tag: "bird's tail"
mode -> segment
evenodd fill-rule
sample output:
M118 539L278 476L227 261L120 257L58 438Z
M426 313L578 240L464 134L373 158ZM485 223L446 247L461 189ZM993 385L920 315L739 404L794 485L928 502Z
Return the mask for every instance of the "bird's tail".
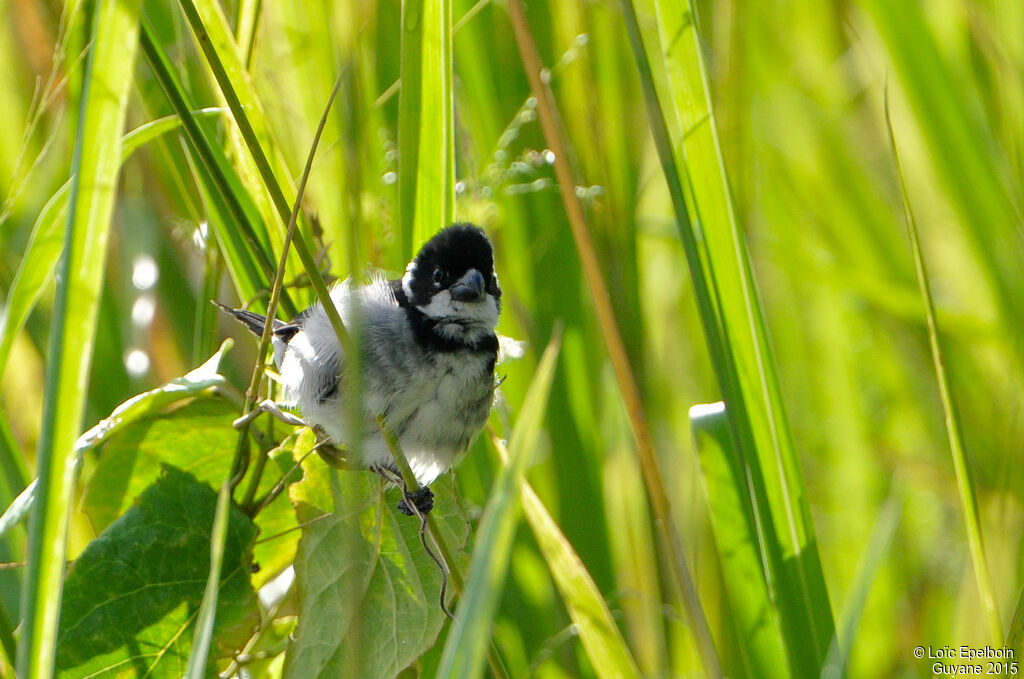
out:
M210 300L211 302L225 312L232 315L234 318L243 324L253 333L258 336L262 336L266 322L266 317L262 315L243 309L234 309L218 302ZM275 321L275 329L279 326L284 325L281 321Z

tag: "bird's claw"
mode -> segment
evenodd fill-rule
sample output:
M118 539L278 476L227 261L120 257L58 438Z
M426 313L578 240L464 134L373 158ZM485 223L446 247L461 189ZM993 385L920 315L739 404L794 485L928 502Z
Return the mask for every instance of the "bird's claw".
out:
M418 514L426 515L431 511L434 505L434 495L428 486L423 486L418 490L409 494L398 503L397 509L404 514L411 516ZM407 504L407 499L412 501L415 510Z
M282 409L280 405L272 400L268 399L258 404L258 406L242 416L236 419L233 423L234 428L239 429L251 422L262 413L268 413L280 420L290 425L297 426L305 426L306 422L301 418Z

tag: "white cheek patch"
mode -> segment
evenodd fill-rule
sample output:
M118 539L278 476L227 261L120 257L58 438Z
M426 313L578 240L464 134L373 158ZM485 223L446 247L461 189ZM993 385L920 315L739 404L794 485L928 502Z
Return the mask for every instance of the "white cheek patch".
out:
M428 305L418 306L419 310L429 317L436 319L453 318L458 315L449 291L444 290L435 294ZM405 285L405 279L403 279L403 288Z
M497 324L499 313L497 302L489 293L482 302L460 302L452 300L448 289L434 295L429 305L416 307L427 316L438 321L449 321L437 324L437 330L442 336L453 339L475 340L482 336L490 333Z
M407 299L412 299L412 290L411 285L416 269L416 265L414 261L407 266L406 272L402 279L402 289Z

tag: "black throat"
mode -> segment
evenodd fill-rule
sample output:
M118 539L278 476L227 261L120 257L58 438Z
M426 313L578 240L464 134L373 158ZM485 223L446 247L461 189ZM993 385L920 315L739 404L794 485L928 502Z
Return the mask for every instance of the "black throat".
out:
M401 279L389 281L394 296L399 305L405 312L417 343L423 348L431 351L452 352L464 350L491 354L490 369L492 370L497 357L498 341L493 331L476 340L470 341L443 335L438 327L441 322L426 315L414 305L410 303L402 287Z

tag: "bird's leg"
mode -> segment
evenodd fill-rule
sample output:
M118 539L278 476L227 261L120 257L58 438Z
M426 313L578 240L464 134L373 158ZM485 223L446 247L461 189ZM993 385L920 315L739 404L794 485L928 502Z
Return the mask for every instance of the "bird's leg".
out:
M403 499L397 505L397 510L409 516L418 515L426 515L431 511L434 505L434 495L428 486L424 485L418 490L412 493L404 493ZM414 506L410 507L409 502Z
M297 426L305 426L307 423L302 419L297 416L282 409L281 405L271 399L266 399L258 404L256 408L235 420L233 423L234 428L239 429L248 424L262 413L268 413L280 420L290 425Z
M375 473L379 476L386 482L401 486L403 486L403 481L397 470L393 466L378 464L369 465L369 470Z
M400 512L408 516L420 515L424 516L430 512L434 504L434 495L428 486L423 486L413 492L408 492L406 484L395 468L389 465L374 465L369 468L389 483L393 483L402 488L403 498L396 507Z

